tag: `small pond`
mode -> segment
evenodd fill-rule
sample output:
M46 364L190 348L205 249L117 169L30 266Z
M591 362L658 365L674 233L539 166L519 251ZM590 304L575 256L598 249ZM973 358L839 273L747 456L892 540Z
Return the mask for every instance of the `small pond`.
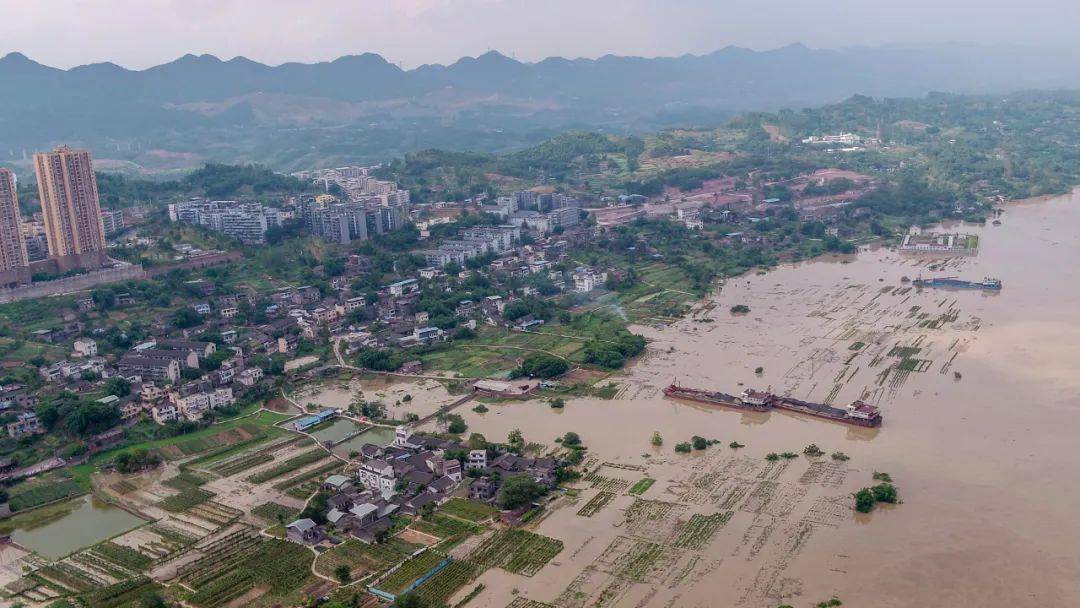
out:
M365 431L334 448L335 453L346 457L351 451L357 451L365 444L370 443L381 446L386 446L393 442L395 438L395 429L391 428L373 427Z
M119 535L146 523L143 519L128 512L91 496L84 496L71 501L72 510L56 519L39 524L16 528L11 535L12 539L20 545L50 559L57 559L81 549Z
M321 443L328 441L336 443L356 432L364 427L350 420L342 418L336 418L328 424L324 423L318 429L310 434Z

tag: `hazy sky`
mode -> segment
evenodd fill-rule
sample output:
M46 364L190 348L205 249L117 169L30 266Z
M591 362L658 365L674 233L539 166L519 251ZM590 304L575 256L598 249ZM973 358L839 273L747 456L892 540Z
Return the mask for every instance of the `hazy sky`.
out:
M312 62L371 51L410 68L425 63L442 63L494 49L527 61L553 55L594 57L607 53L652 56L708 52L731 44L765 50L797 41L815 47L937 42L1007 43L1072 48L1080 47L1080 0L0 0L0 54L18 50L43 63L63 67L108 60L127 67L142 68L171 60L186 53L211 53L227 59L240 54L270 64L292 61Z

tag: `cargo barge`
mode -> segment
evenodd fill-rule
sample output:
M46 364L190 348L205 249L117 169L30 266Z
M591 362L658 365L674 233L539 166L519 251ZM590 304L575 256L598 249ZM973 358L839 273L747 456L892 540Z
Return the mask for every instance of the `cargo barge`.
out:
M663 389L664 395L675 398L745 410L764 412L774 409L786 410L852 425L874 428L882 425L882 417L879 408L859 400L854 401L845 408L838 408L825 404L809 402L751 389L744 390L738 397L724 393L681 387L676 381Z
M739 397L724 393L700 390L679 386L676 381L662 390L666 396L714 405L719 405L738 409L765 412L771 408L767 405L745 401Z
M1002 290L1002 282L998 279L987 277L980 282L963 280L956 277L948 277L924 279L920 277L912 282L915 287L941 287L967 289Z

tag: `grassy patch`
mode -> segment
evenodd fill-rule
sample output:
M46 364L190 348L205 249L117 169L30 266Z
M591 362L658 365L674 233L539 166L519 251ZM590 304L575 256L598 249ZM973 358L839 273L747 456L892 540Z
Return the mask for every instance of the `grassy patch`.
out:
M655 483L655 479L646 477L636 482L628 491L630 495L642 495Z
M460 498L453 498L440 508L440 512L473 522L479 522L492 518L498 514L498 510L486 504Z

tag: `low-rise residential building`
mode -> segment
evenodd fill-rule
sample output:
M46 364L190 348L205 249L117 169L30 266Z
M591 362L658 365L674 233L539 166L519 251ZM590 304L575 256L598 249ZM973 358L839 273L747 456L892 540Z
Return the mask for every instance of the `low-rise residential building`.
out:
M357 471L357 477L362 485L374 491L388 493L393 493L396 481L394 473L394 469L387 461L380 459L375 459L361 464Z
M177 396L174 400L179 412L189 419L194 421L201 420L206 411L234 404L235 399L231 388L225 387L210 391L196 393L181 397Z
M289 523L286 527L287 536L291 541L307 544L313 544L319 542L324 538L324 534L314 521L308 518L304 518Z
M149 380L175 383L179 381L181 373L180 362L177 358L164 358L148 357L137 354L129 354L121 358L117 365L120 374L126 377L132 377L136 376L144 380Z
M578 267L572 275L575 291L581 293L587 293L605 284L607 280L607 273L595 271L591 269Z
M151 413L152 417L157 424L162 425L179 419L179 412L175 405L169 402L162 402L151 407Z
M245 386L253 386L263 378L264 374L263 369L256 367L252 367L244 370L236 376L236 381Z
M28 435L45 433L45 429L35 413L31 411L18 413L15 420L6 425L6 430L9 437L16 438Z
M89 338L79 338L74 341L73 348L73 355L79 357L93 357L97 356L98 350L96 341Z

